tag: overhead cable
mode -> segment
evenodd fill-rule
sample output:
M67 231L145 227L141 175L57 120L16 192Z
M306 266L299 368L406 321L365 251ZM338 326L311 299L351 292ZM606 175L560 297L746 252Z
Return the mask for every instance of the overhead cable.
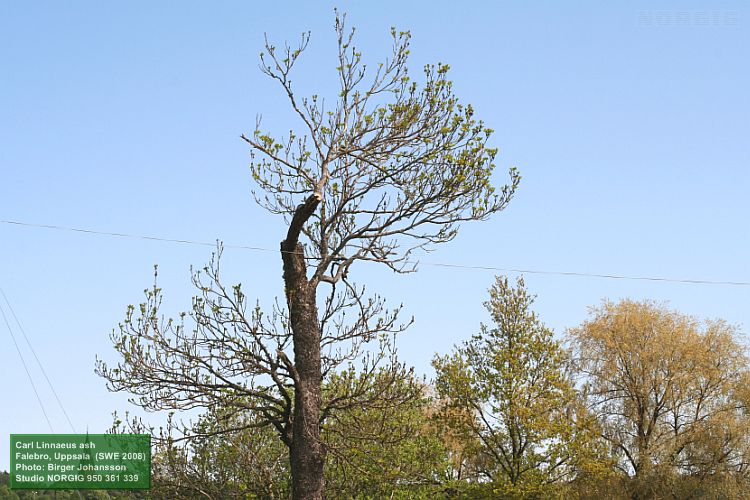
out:
M508 272L524 274L534 274L556 276L581 277L624 280L630 280L690 284L741 286L750 286L750 281L673 278L654 276L643 276L565 271L514 268L506 267L459 264L419 261L423 265L438 267L474 270L484 270L500 272ZM61 230L96 235L109 236L165 242L216 247L217 242L213 243L186 239L175 239L162 237L85 229L45 224L36 224L7 220L0 220L0 223L28 227ZM223 244L224 248L269 252L283 252L282 250L246 245ZM409 263L416 264L416 262L406 262Z

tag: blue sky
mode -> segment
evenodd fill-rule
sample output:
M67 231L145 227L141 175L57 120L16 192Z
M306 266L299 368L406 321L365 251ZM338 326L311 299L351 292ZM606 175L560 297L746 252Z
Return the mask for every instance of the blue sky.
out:
M496 131L492 144L500 149L496 181L503 184L508 166L517 166L524 178L509 209L486 222L465 226L457 239L425 257L419 273L400 277L371 264L352 269L352 275L416 317L415 326L399 341L401 357L430 377L429 359L471 335L486 318L482 305L494 273L429 265L443 263L575 272L750 282L748 216L750 212L750 72L747 61L750 44L750 10L745 2L581 2L575 3L475 2L456 7L456 2L306 2L279 9L280 3L222 2L0 2L0 219L184 239L276 248L284 233L284 224L252 203L248 150L238 135L251 131L260 112L267 127L282 133L295 126L280 90L256 68L264 31L278 44L310 29L313 38L295 80L302 94L333 95L334 66L333 6L346 11L366 59L375 63L389 53L389 26L412 30L412 72L431 62L449 62L456 94ZM152 280L152 264L159 264L167 311L176 313L190 305L189 267L207 262L211 248L0 224L0 282L78 431L102 432L111 424L111 411L129 409L125 395L108 393L102 380L93 374L95 355L115 362L108 335ZM537 309L542 319L560 335L586 318L587 308L606 298L662 299L682 312L748 326L750 287L698 285L527 274L527 287L538 295ZM49 432L4 323L0 323L0 375L5 393L0 410L0 469L8 468L8 433ZM280 259L277 253L227 249L224 274L266 304L282 292ZM56 432L71 432L27 348L25 354Z

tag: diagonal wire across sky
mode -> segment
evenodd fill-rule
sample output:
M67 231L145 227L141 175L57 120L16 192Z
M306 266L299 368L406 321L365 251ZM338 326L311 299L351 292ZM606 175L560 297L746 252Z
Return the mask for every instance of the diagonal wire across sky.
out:
M674 278L654 276L645 276L623 275L607 273L591 273L566 271L531 269L478 265L445 263L424 261L419 264L438 267L458 269L477 270L558 276L645 281L690 284L735 286L750 286L750 281L720 280L681 278ZM106 236L184 244L215 247L218 242L207 242L188 239L176 239L156 236L133 234L119 232L105 231L48 224L39 224L10 220L0 220L2 224L44 229L49 229L81 233L102 236ZM269 252L279 252L279 250L255 246L231 244L223 244L224 248Z

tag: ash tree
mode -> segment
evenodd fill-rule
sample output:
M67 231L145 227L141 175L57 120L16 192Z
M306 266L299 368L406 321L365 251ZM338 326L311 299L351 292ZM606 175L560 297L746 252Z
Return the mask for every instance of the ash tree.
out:
M483 220L507 206L521 178L513 168L508 183L496 191L491 182L496 151L487 144L492 131L474 117L474 111L455 97L445 64L426 65L419 81L411 80L407 70L410 34L392 29L393 53L382 63L367 68L353 42L354 31L345 27L344 16L336 14L338 96L331 102L315 94L301 98L291 80L295 65L308 45L309 33L302 35L299 45L278 48L266 41L260 64L261 71L278 83L299 123L286 136L277 138L263 130L259 120L253 133L241 137L250 146L255 201L286 224L280 249L283 272L284 297L268 315L248 302L241 285L225 286L220 275L220 248L208 266L192 274L198 292L190 312L173 321L160 313L161 291L155 283L141 307L130 307L125 320L113 334L113 342L123 359L115 367L99 361L97 372L107 379L110 390L133 392L136 403L150 410L221 406L258 413L258 425L272 425L289 450L293 498L323 498L326 449L319 432L327 419L356 408L397 406L420 396L421 387L401 383L410 371L394 357L393 336L409 326L398 319L399 308L388 310L380 296L371 296L352 280L352 265L363 260L378 263L400 274L416 270L413 253L453 239L463 221ZM348 369L358 363L358 382L342 385L339 391L321 391L322 382L339 369ZM369 391L376 377L381 391Z

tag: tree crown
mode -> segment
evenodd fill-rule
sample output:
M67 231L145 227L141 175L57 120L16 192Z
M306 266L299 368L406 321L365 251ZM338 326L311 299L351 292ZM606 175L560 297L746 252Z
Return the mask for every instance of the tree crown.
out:
M242 137L252 147L251 175L264 193L255 200L272 213L283 214L307 245L308 263L313 269L313 280L334 282L344 277L355 260L380 261L399 273L415 269L408 259L413 250L453 239L461 221L480 220L504 208L512 197L521 176L511 167L509 183L496 190L490 182L497 150L487 145L493 131L475 118L472 106L459 103L448 77L448 64L426 65L422 84L411 79L407 68L410 34L392 29L393 47L391 56L370 72L353 43L354 30L346 30L344 16L337 14L335 28L337 34L339 94L332 109L320 96L298 97L290 78L294 65L309 43L309 34L304 34L298 47L285 46L282 52L267 41L261 60L261 70L281 85L302 125L302 132L290 131L288 136L277 139L262 131L259 121L253 134ZM311 208L295 229L295 212L307 203Z

